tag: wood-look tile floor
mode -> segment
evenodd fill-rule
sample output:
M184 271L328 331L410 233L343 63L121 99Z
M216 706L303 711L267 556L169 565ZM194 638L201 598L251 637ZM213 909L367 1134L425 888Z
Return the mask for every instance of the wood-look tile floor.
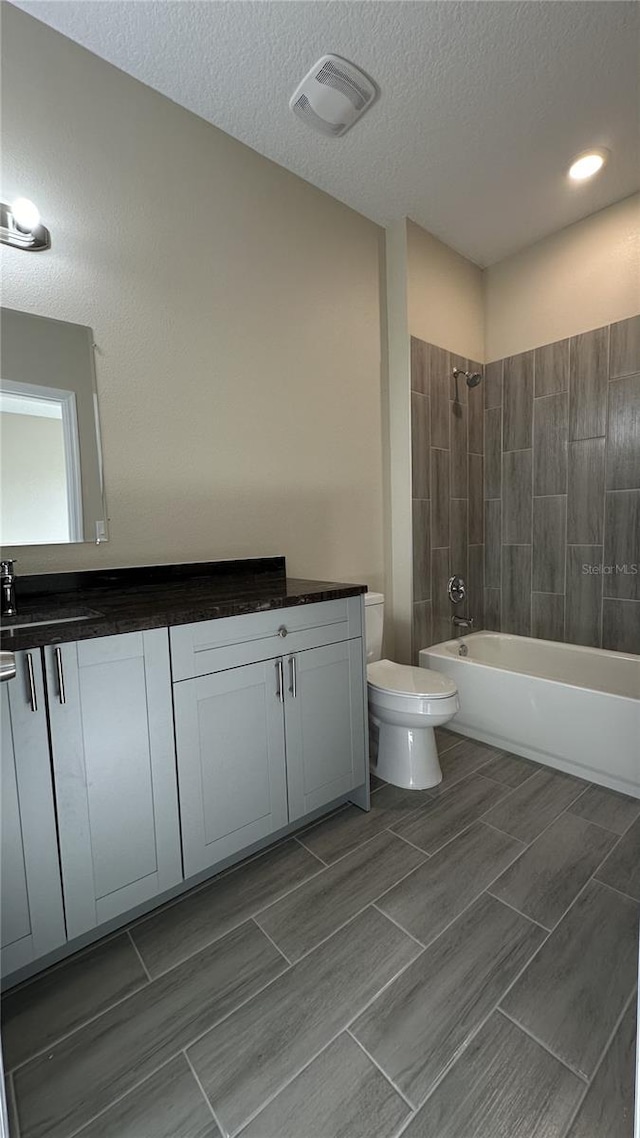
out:
M3 1037L13 1138L316 1138L606 1138L633 1138L638 917L640 909L640 802L441 730L438 735L444 782L432 792L411 793L373 780L372 810L367 814L350 805L12 992L3 1001Z

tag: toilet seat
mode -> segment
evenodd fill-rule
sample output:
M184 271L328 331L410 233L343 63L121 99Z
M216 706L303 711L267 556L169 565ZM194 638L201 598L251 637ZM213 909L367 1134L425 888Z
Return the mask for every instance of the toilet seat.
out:
M451 679L439 672L408 665L403 665L387 660L380 660L367 666L367 680L370 687L382 693L418 699L431 700L451 698L457 694L457 687Z

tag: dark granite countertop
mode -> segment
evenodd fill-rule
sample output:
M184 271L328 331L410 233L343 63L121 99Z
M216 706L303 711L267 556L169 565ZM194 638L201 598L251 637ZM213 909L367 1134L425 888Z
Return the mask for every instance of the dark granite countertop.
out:
M39 575L17 578L16 594L18 615L14 618L3 618L0 640L1 649L14 651L91 638L282 608L358 595L366 591L367 586L287 578L284 557L254 559ZM58 617L55 623L37 624L37 619ZM34 623L14 628L30 617ZM83 619L67 619L80 615Z

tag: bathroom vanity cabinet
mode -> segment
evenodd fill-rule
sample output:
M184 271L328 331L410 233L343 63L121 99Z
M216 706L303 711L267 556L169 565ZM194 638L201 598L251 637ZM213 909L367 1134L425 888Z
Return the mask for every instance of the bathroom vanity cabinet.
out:
M17 676L2 687L2 973L18 979L30 965L99 935L200 879L330 804L351 799L366 807L368 803L362 598L355 597L57 644L17 654Z
M155 630L81 641L44 649L51 730L51 742L67 932L71 940L169 889L182 879L168 640L166 630Z
M16 653L16 679L2 685L0 775L1 810L0 827L0 922L2 975L8 975L53 951L65 942L66 938L61 886L42 663L40 650Z
M164 629L63 644L18 654L16 679L2 688L2 889L1 894L2 968L4 976L171 888L182 880L168 638Z
M346 794L366 781L361 598L351 598L291 609L182 626L171 630L176 731L185 874L192 875Z

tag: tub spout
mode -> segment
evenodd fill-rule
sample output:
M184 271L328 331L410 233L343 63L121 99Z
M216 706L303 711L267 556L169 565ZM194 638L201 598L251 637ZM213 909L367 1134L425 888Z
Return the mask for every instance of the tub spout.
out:
M454 614L452 617L452 623L455 629L460 630L465 630L469 631L473 630L474 622L473 618L468 618L460 617Z

